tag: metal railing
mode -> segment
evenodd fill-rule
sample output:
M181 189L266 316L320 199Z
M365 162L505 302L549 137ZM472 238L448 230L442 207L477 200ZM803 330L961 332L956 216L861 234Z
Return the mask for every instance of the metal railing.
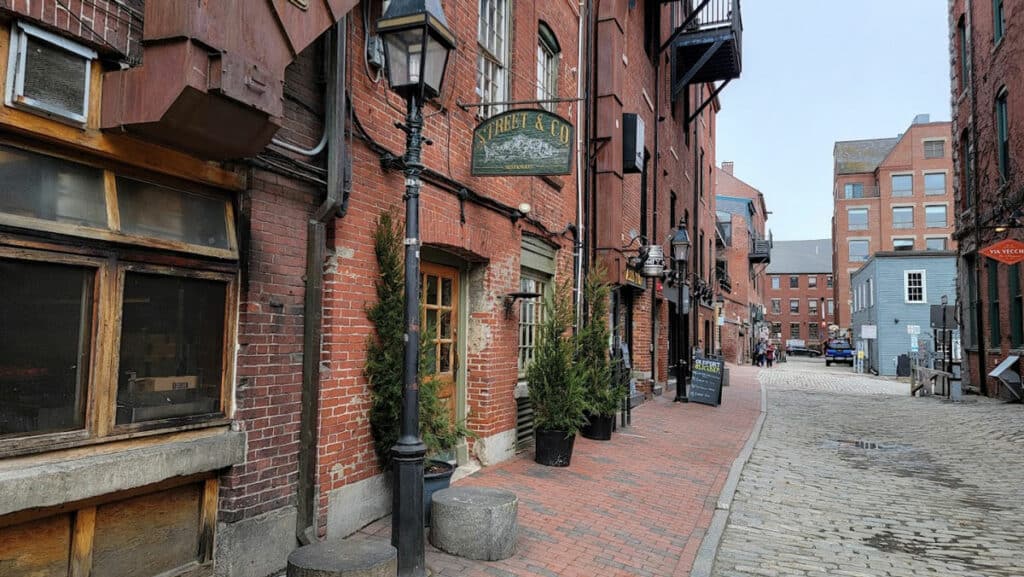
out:
M876 185L869 185L856 189L847 190L845 186L838 193L839 199L852 200L866 198L878 198L880 195L879 187Z
M733 25L741 26L739 0L702 0L692 9L697 13L684 24L686 32L710 29Z

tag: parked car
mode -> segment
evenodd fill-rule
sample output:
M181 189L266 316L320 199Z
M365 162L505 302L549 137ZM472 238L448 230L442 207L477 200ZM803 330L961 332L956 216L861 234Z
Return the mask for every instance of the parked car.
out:
M826 366L830 366L834 362L845 362L852 365L854 358L854 351L849 342L844 339L831 339L826 342L825 351Z
M786 353L787 355L792 356L798 356L819 357L821 353L815 349L804 347L788 347Z

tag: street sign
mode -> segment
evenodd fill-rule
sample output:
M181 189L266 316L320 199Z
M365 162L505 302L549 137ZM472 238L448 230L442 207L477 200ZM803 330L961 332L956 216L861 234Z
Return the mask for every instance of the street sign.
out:
M984 248L980 251L983 255L1008 265L1012 265L1024 261L1024 242L1007 239Z
M910 334L910 348L911 352L916 353L919 351L919 347L918 334Z
M485 120L474 129L471 160L471 173L476 176L517 176L570 174L574 141L574 127L570 122L545 110L537 109L521 110L508 111Z
M877 339L877 325L862 325L861 330L860 337L863 339Z
M919 335L921 331L919 325L907 325L907 333L911 335Z

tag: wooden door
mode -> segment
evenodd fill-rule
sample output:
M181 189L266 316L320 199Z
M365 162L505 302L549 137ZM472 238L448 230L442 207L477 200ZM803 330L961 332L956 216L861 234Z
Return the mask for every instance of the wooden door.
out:
M457 344L459 271L455 268L424 262L421 265L421 301L422 307L421 332L421 343L428 358L427 365L433 368L434 375L442 382L439 388L440 397L448 408L453 422L456 418L456 379L458 367L458 353Z

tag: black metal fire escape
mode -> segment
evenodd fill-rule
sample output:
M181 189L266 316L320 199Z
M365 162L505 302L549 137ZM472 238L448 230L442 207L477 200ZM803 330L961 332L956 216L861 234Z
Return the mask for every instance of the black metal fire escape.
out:
M686 11L683 21L673 32L662 48L670 49L672 99L676 99L688 85L721 82L690 116L692 122L731 80L740 76L741 64L742 19L739 0L683 0L684 4L693 7Z

